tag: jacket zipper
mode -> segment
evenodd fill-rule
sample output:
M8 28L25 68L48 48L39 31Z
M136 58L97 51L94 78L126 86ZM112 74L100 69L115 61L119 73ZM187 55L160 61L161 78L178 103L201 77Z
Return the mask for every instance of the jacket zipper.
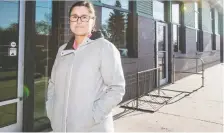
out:
M68 108L69 98L70 94L69 96L70 92L69 94L71 87L71 81L72 75L74 64L72 61L72 65L70 71L69 84L67 94L66 106L65 111L65 123L64 121L65 132L67 132L67 122L68 112Z

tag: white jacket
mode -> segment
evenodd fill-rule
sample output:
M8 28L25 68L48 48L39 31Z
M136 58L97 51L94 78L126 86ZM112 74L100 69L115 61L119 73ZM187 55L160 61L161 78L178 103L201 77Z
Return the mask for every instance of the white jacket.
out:
M125 81L121 62L120 53L114 45L102 37L97 38L97 33L93 33L91 38L85 38L82 44L80 44L77 50L72 49L74 38L70 40L67 44L62 45L59 49L52 70L51 77L49 81L46 105L47 115L50 120L52 128L54 132L73 132L84 131L107 132L114 132L112 109L121 102L125 91Z

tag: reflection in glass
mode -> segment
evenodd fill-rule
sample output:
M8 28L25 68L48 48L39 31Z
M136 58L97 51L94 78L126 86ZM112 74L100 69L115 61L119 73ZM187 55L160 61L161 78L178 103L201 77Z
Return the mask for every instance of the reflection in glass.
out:
M46 116L45 105L45 95L47 90L48 80L49 75L48 74L49 62L54 59L50 58L48 53L52 50L49 49L51 33L52 23L52 1L48 0L49 1L42 1L40 0L36 2L36 17L35 21L36 27L36 34L34 43L35 42L36 42L35 47L36 45L35 52L35 78L34 95L35 93L34 100L34 120L35 118L34 128L36 129L40 128L49 122Z
M164 21L164 3L162 2L158 2L160 1L153 0L153 7L155 7L157 8L153 8L153 17L156 19Z
M161 51L165 51L166 49L165 43L166 45L165 38L165 27L160 25L159 24L157 32L158 46L158 50Z
M198 9L198 5L196 1L194 5L195 7L195 28L198 29L198 24L199 26L198 19L198 13L199 15Z
M180 21L180 16L179 11L180 13L179 9L179 6L181 5L177 4L172 4L172 22L177 23L181 22Z
M129 0L105 0L101 0L101 3L114 6L120 7L124 9L127 9L128 11L129 7ZM121 6L116 5L116 2L119 1L120 4L121 2Z
M177 25L173 25L173 42L174 52L179 52L180 48L179 47L179 26Z
M7 126L13 124L17 122L17 104L15 103L11 104L5 105L4 106L0 106L0 128L5 127L3 126Z
M127 13L116 10L114 10L106 8L102 8L102 20L101 25L102 23L101 29L103 33L105 38L114 44L119 50L121 54L121 56L125 57L129 56L127 55L128 51L126 47L127 42L126 39L127 21ZM117 6L121 6L119 1L117 1L116 4Z
M158 66L160 69L159 73L160 71L160 79L162 79L166 78L166 53L164 52L159 52L158 57Z
M10 52L9 48L12 48L10 43L14 42L17 44L15 48L18 54L18 20L19 2L17 1L0 1L0 52L0 101L17 98L17 84L18 58L17 54L14 56L10 56L9 53Z

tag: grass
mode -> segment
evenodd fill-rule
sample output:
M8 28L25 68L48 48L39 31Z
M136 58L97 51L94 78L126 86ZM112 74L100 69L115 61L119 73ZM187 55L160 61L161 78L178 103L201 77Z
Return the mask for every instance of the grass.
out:
M9 71L5 72L0 72L0 78L5 77L9 77L16 76L17 75L17 71Z
M15 98L17 97L17 80L10 80L6 81L0 81L0 89L1 87L0 92L0 101L8 99Z
M11 104L4 106L0 106L0 128L11 124L16 123L16 119L17 115L15 114L17 114L16 111L16 104L14 103L15 104Z
M35 80L34 93L34 119L35 119L46 116L45 107L45 94L47 90L48 77L43 77ZM0 106L0 127L10 124L15 123L16 119L16 104L11 104L4 106ZM0 95L1 101L7 99L16 98L17 96L17 80L9 80L7 81L0 81L0 87L1 87L0 91ZM7 74L9 75L13 75L13 73Z

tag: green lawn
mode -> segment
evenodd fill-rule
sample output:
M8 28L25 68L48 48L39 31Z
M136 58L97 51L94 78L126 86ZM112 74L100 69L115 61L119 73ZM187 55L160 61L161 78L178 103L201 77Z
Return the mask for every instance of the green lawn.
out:
M9 99L13 97L14 98L18 97L17 96L17 81L15 80L10 80L6 81L0 81L0 98L1 102L4 98L5 101L5 99Z
M45 77L43 77L35 80L34 93L35 93L34 96L34 119L46 116L45 109L45 94L47 87L48 79ZM13 97L17 98L17 85L16 80L9 80L7 81L0 81L0 100L5 99L9 99ZM0 128L2 124L3 125L4 125L8 123L12 123L15 121L16 117L16 108L15 104L11 104L9 105L0 107Z
M16 112L16 104L10 104L6 106L0 106L0 128L8 125L16 123L16 115L17 117Z
M0 78L7 77L16 76L17 75L17 71L9 71L7 72L0 72Z

